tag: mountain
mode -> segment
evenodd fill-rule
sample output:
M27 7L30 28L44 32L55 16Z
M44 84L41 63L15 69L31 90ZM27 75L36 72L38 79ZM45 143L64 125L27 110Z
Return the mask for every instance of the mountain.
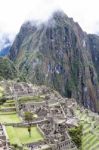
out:
M1 34L0 39L0 57L7 56L9 53L10 47L11 49L12 42L9 38L7 34Z
M21 72L22 76L26 78L33 83L40 84L44 84L51 87L62 93L60 94L69 98L73 97L77 99L78 102L89 108L93 111L99 112L99 81L98 83L99 77L99 70L98 66L99 62L99 37L96 35L90 35L83 31L77 22L74 22L72 18L70 18L64 13L60 11L56 11L50 19L46 23L38 24L34 22L27 22L23 24L18 35L17 36L11 48L9 57L15 64L18 70Z

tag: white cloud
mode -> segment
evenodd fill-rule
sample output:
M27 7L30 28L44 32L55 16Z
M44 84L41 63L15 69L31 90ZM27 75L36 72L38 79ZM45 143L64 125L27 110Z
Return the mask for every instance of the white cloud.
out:
M25 21L29 19L40 19L44 20L47 19L54 10L59 8L63 9L66 14L70 17L73 17L75 21L79 22L79 23L83 29L84 30L91 33L95 32L99 32L99 26L98 28L99 20L99 8L98 10L99 4L99 0L0 0L0 31L5 32L12 33L16 33L19 31L21 24Z
M14 38L7 34L1 33L0 36L0 51L4 48L5 48L11 45L13 41L12 39L14 39Z

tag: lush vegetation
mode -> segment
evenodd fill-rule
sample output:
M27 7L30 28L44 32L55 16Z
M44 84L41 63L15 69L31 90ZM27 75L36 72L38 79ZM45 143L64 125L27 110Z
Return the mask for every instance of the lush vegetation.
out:
M82 125L78 125L80 126L69 129L69 133L72 138L73 142L77 145L78 148L81 148L82 142Z
M94 119L93 121L93 117L89 116L86 110L86 112L82 111L84 112L81 112L80 109L76 111L77 118L78 117L81 121L80 123L82 124L83 128L82 132L83 131L82 139L81 137L82 142L81 146L81 150L93 150L91 149L98 150L99 148L99 133L98 135L99 131L99 125Z
M12 62L7 58L0 58L0 77L1 81L4 77L4 79L13 79L17 77L17 71L13 63L14 62Z
M25 121L30 122L31 122L33 118L33 114L30 112L25 112L24 116L25 120Z
M16 133L13 127L11 126L7 126L6 128L8 136L10 140L11 144L16 144L21 145L21 143L19 139L17 138Z
M4 112L0 112L0 122L3 123L16 123L20 122L20 117L19 119L18 115L14 112L15 113L11 112L4 113L6 112L2 113Z
M36 126L32 127L31 128L31 138L28 133L28 129L24 127L23 129L22 127L18 128L20 127L16 128L11 126L7 126L9 127L6 127L8 136L9 136L11 144L16 144L21 145L19 144L25 143L23 144L28 143L35 142L39 140L43 140L43 138L41 134L37 128Z

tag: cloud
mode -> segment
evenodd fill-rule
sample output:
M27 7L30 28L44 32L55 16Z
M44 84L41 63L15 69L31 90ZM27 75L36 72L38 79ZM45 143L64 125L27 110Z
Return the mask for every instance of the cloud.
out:
M76 21L80 24L83 29L84 30L90 33L99 32L99 28L97 24L98 21L99 23L99 10L98 8L99 4L99 0L0 0L0 31L15 34L19 31L20 27L23 23L24 21L34 19L46 20L51 14L54 10L58 9L62 9L69 17L73 17L75 21Z
M12 36L8 34L1 33L0 36L0 51L4 48L5 48L11 45L13 41L14 38Z

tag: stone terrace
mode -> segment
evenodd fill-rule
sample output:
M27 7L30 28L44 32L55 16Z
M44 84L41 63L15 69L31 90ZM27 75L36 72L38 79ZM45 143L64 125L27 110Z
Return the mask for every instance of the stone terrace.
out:
M36 124L42 133L44 137L44 141L42 142L38 141L37 143L31 143L26 144L31 150L33 149L34 150L39 149L43 150L44 147L47 147L51 149L52 150L67 150L65 149L72 150L77 150L77 149L74 143L72 142L70 137L67 132L68 127L71 127L70 121L68 124L68 120L70 119L74 119L73 123L74 122L76 121L77 125L79 121L75 118L74 117L73 107L77 107L77 103L73 99L69 100L69 104L67 101L69 99L64 98L57 92L45 86L36 86L29 83L23 83L9 82L8 80L7 85L5 84L4 83L3 88L5 88L5 92L7 89L7 96L12 96L15 100L15 104L18 115L20 116L23 122L19 123L13 123L13 126L24 126L26 122L25 123L24 116L25 112L31 112L33 115L33 120L31 121L31 125L32 125ZM72 123L72 127L76 125Z

